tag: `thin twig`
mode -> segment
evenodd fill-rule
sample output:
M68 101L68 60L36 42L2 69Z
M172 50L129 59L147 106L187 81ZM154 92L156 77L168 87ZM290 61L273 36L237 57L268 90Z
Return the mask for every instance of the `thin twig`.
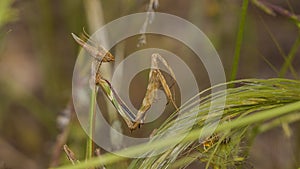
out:
M159 5L159 1L157 0L150 0L147 10L147 15L145 20L140 30L140 33L143 34L139 37L137 47L140 47L146 44L147 42L146 37L146 33L145 35L148 25L152 23L154 18L154 13L156 9L157 9Z

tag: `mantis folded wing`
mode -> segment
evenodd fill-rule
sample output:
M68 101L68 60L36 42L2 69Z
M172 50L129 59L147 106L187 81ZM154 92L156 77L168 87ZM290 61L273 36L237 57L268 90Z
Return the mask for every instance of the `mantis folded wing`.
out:
M158 67L158 61L164 64L169 71L171 76L175 81L175 77L174 73L163 57L156 53L152 55L151 68L149 75L149 80L146 93L141 106L136 116L134 113L133 113L119 96L112 86L109 81L102 77L99 71L102 62L109 62L114 61L114 56L107 51L101 47L97 48L86 43L74 34L71 34L78 44L79 44L94 58L100 62L97 69L96 73L95 84L101 87L102 90L122 117L126 123L130 130L134 130L138 127L144 122L145 115L146 113L153 103L155 99L157 94L157 90L162 87L169 101L171 101L175 108L178 109L172 96L172 94L166 80Z

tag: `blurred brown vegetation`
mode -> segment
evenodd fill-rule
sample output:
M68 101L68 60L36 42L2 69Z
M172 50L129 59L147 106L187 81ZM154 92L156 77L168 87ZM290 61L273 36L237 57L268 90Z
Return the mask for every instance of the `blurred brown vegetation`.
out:
M72 74L79 47L71 37L71 32L78 33L82 32L84 27L90 30L87 18L87 9L85 2L81 0L15 0L11 7L17 11L17 20L9 23L1 28L0 67L0 168L45 168L49 165L57 135L59 131L56 122L57 115L63 110L71 99L72 79ZM241 59L239 65L238 78L263 78L278 77L277 73L269 66L262 56L279 71L284 61L278 47L287 55L299 34L299 29L293 22L283 15L271 16L250 3L247 18L245 36L243 41ZM222 60L226 72L229 78L231 69L236 37L238 29L238 22L242 0L161 0L157 11L172 14L184 18L199 27L209 38L216 48ZM284 137L281 128L273 130L259 137L252 148L250 163L256 168L285 168L295 161L299 163L299 159L288 159L300 153L300 146L297 140L297 125L292 126L295 132L291 138ZM105 24L124 15L145 11L148 1L144 0L101 0ZM151 36L142 48L155 47L167 49L183 57L185 61L189 63L189 57L194 54L179 43L165 37ZM86 136L74 117L68 138L68 142L79 157L84 158L85 140ZM209 87L209 83L205 70L201 64L190 61L189 65L199 79L199 84L202 89ZM272 3L300 15L300 0L274 0ZM138 37L132 37L125 41L125 55L140 49L136 47ZM132 92L132 103L138 107L143 97L143 92ZM298 51L292 64L298 75L300 71L300 55ZM139 91L144 91L147 83L146 78L140 78L143 85L132 85ZM289 72L285 77L296 78ZM61 163L68 163L63 155ZM278 44L271 38L270 33L275 38ZM144 130L136 133L136 135L142 134Z

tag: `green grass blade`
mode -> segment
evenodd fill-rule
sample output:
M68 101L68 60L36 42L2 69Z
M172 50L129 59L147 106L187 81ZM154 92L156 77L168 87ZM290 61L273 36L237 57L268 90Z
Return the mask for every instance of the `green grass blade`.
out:
M280 71L279 76L280 77L284 77L287 72L288 69L290 68L292 72L295 78L296 76L297 78L297 73L292 70L294 69L291 69L292 68L292 64L291 64L300 46L300 35L298 35L298 36L288 55Z
M239 27L236 43L235 48L235 52L234 56L232 69L230 81L232 81L236 79L238 68L239 61L240 57L240 53L242 44L243 37L245 26L246 17L247 11L249 0L243 0L242 10L241 15Z

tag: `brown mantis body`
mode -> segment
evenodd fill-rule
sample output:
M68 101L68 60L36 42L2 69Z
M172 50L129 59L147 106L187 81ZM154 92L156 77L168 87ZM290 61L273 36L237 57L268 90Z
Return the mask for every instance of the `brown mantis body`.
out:
M122 117L126 123L130 130L134 130L140 126L140 124L143 124L146 113L153 103L156 97L158 89L162 87L169 101L171 101L175 108L178 109L176 105L169 87L164 76L158 67L158 63L159 61L164 64L164 65L170 72L171 77L175 80L175 76L174 73L163 57L156 53L152 55L151 68L149 75L149 80L146 93L141 106L137 114L132 113L122 99L121 99L112 86L109 81L102 77L99 71L102 62L109 62L114 61L114 56L108 51L101 47L97 48L85 42L81 39L76 36L77 35L71 34L78 44L79 44L94 58L99 62L96 72L95 79L95 84L101 87L101 88L114 106L118 112Z

